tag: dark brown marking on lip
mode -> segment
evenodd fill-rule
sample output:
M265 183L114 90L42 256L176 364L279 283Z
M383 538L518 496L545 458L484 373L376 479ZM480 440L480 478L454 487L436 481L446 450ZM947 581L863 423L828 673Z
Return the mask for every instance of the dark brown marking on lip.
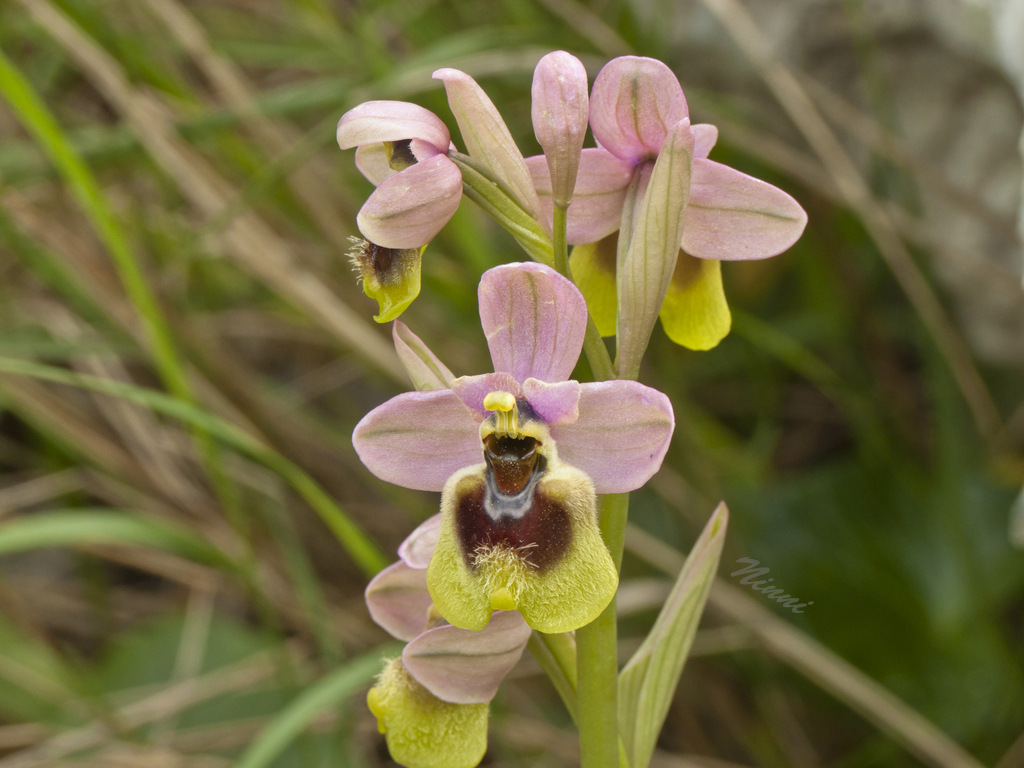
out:
M456 533L466 564L471 570L475 567L474 556L478 550L496 547L506 547L516 552L524 562L542 571L555 566L567 553L571 543L572 527L569 513L564 504L546 493L542 483L538 483L527 501L528 507L521 516L504 515L495 520L486 512L485 501L490 492L485 478L480 478L481 482L460 484L455 502Z

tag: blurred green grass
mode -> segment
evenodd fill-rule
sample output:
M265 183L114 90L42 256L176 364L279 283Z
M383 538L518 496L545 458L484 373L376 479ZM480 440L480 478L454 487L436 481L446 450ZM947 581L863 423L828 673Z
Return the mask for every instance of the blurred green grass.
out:
M324 1L30 0L0 4L0 47L56 119L55 140L82 158L100 214L79 208L72 187L11 109L0 108L0 351L12 363L0 371L0 538L23 542L0 561L0 765L229 765L267 733L285 734L261 765L386 765L372 719L353 692L374 673L364 654L391 648L360 600L373 555L356 562L318 516L342 509L384 554L436 506L436 497L385 486L360 467L348 439L360 415L405 387L388 357L388 329L368 327L373 307L359 292L343 254L368 185L333 143L333 122L349 107L368 98L413 99L450 121L442 91L428 76L439 65L460 67L480 78L527 155L538 151L528 119L531 68L545 51L562 47L582 57L593 77L607 57L633 51L662 58L679 74L694 114L723 126L714 157L788 189L810 212L809 230L790 253L765 263L727 265L725 286L735 312L734 331L718 349L701 355L678 350L656 331L644 380L673 397L679 426L663 474L632 503L634 523L684 552L719 499L730 504L732 523L721 575L740 557L756 557L789 592L815 604L803 614L775 613L886 687L986 764L996 764L1020 735L1024 704L1024 564L1007 540L1007 512L1024 477L1024 442L1018 429L982 435L936 338L903 294L860 215L749 137L753 136L814 159L751 67L738 90L714 63L737 53L714 45L688 50L641 3L429 2L333 3ZM740 625L740 644L715 646L736 620L712 607L665 730L665 755L703 756L748 765L919 765L906 748L812 676L798 674ZM403 318L458 374L482 371L489 364L474 305L476 282L487 267L522 258L513 240L467 203L426 253L423 294ZM495 705L491 765L572 765L574 736L557 716L557 696L527 663ZM194 404L193 431L149 402L107 396L14 372L27 362L99 377ZM915 170L872 156L864 173L878 198L914 202ZM1004 422L1020 407L1019 361L981 368ZM334 674L350 687L319 703L310 729L280 713ZM127 508L138 520L107 539L85 523ZM271 233L274 243L252 254L237 227ZM654 617L649 609L627 619L625 642L638 638ZM140 330L146 317L163 329L170 359ZM44 536L72 510L84 527ZM150 125L124 113L130 104L159 111ZM111 253L141 280L128 291ZM653 574L636 555L627 559L627 576ZM233 441L210 427L223 422L246 437ZM109 219L117 245L99 235L97 222ZM184 547L171 531L186 531L200 549ZM205 199L196 179L217 193Z

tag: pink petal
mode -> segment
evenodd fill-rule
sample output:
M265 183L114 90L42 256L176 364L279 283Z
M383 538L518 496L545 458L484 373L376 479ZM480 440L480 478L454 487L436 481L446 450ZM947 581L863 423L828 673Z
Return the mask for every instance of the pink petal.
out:
M358 146L355 155L355 163L357 168L368 181L377 186L398 172L389 166L385 145L381 143Z
M587 473L593 480L597 493L620 493L638 489L658 470L668 448L674 427L674 417L670 401L663 393L633 381L618 380L583 384L579 406L579 419L574 424L550 428L561 459Z
M568 280L549 267L535 263L511 263L489 270L482 276L478 291L481 320L496 371L510 373L520 383L531 377L550 382L561 381L569 378L581 352L587 317L586 304L578 289Z
M378 186L399 171L391 167L388 160L386 146L382 143L376 143L358 146L355 155L355 163L357 168L368 181ZM417 161L422 161L443 153L435 147L424 141L416 139L411 142L410 148Z
M547 383L530 377L523 384L523 395L540 418L549 425L574 423L578 417L578 405L580 397L580 384L575 381L563 381L555 383Z
M573 199L568 209L567 236L569 244L582 244L595 242L607 236L619 228L626 192L636 168L632 163L620 159L600 148L587 148L582 151ZM553 215L553 202L550 179L543 155L526 159L540 198L542 213L547 226L550 231Z
M409 673L432 694L441 700L457 704L472 704L487 703L493 699L502 681L517 663L529 639L531 632L519 612L495 612L487 627L477 632L446 625L427 631L408 644L402 654L402 661Z
M486 165L494 174L500 183L504 184L527 213L535 217L538 212L538 200L522 155L502 118L493 103L472 77L456 69L444 68L434 72L433 77L443 82L447 93L449 105L455 117L469 154Z
M432 605L426 582L426 570L412 568L403 562L396 562L376 575L366 588L365 599L370 615L376 623L397 639L409 641L421 634L427 625L429 611Z
M461 172L445 155L439 155L413 165L381 183L359 211L357 222L360 231L369 241L385 247L398 249L417 248L424 246L438 233L454 214L461 200L462 188Z
M719 132L716 126L711 124L696 124L691 126L693 132L695 136L694 158L706 159L718 138Z
M437 513L422 523L403 541L398 550L399 557L409 567L417 569L426 569L437 543L440 532L442 517L441 513Z
M368 413L357 425L353 434L353 446L365 466L380 479L415 490L440 491L448 478L458 469L482 462L482 456L477 423L459 399L449 390L402 393Z
M664 63L650 58L631 56L624 56L612 60L603 68L595 80L590 103L590 123L596 142L619 158L636 162L655 159L670 129L689 114L681 86L673 73Z
M791 196L774 186L716 162L704 159L695 161L690 200L684 216L681 243L683 250L700 258L723 260L759 259L773 256L789 248L801 236L807 221L806 212Z
M400 360L416 390L428 390L447 389L455 376L433 353L419 337L400 321L394 321L392 331L393 340Z
M411 103L396 101L369 101L361 104L345 113L339 121L336 134L339 146L343 149L369 144L408 139L423 139L444 152L449 148L450 134L443 122L429 110Z
M490 413L483 405L486 396L492 392L501 391L508 392L518 398L522 391L520 385L513 376L505 372L498 372L455 378L451 384L451 389L478 422L488 417Z

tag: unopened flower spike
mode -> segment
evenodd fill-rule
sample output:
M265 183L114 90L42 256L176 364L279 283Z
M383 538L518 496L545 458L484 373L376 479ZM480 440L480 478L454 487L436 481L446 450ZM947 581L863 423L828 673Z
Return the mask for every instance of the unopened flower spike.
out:
M435 609L428 594L425 569L436 545L440 516L436 516L416 529L399 548L400 560L377 575L366 588L366 600L373 620L397 638L409 641L400 658L388 661L366 699L387 741L389 751L396 761L410 768L472 768L480 762L486 750L488 707L500 684L519 660L532 632L518 613L498 613L483 631L474 632L447 624Z
M568 242L577 246L571 259L572 273L583 289L603 335L614 333L615 304L608 291L610 262L598 254L608 248L596 244L620 230L627 197L650 171L679 122L688 118L688 107L677 78L665 64L650 58L627 56L609 61L595 80L590 99L590 125L599 147L582 150L574 197L568 213ZM782 253L800 237L806 223L806 213L791 196L771 185L707 158L717 138L717 129L709 124L690 125L693 143L688 196L681 213L678 261L674 261L659 317L672 340L698 350L714 346L729 330L729 313L721 287L720 261L762 259ZM543 156L526 159L546 215L550 220L554 194L549 170ZM631 242L620 245L623 254Z
M545 632L566 632L591 622L611 600L617 584L616 570L598 532L594 493L622 493L641 487L658 469L668 447L674 424L670 402L662 393L630 380L581 384L568 379L580 354L587 320L586 305L576 286L553 270L537 263L508 264L485 272L479 288L480 315L496 372L453 379L448 388L401 394L369 413L357 426L352 441L362 461L377 477L414 489L442 491L442 518L438 543L428 568L428 583L433 602L447 622L472 630L486 626L494 609L517 609L534 629Z

